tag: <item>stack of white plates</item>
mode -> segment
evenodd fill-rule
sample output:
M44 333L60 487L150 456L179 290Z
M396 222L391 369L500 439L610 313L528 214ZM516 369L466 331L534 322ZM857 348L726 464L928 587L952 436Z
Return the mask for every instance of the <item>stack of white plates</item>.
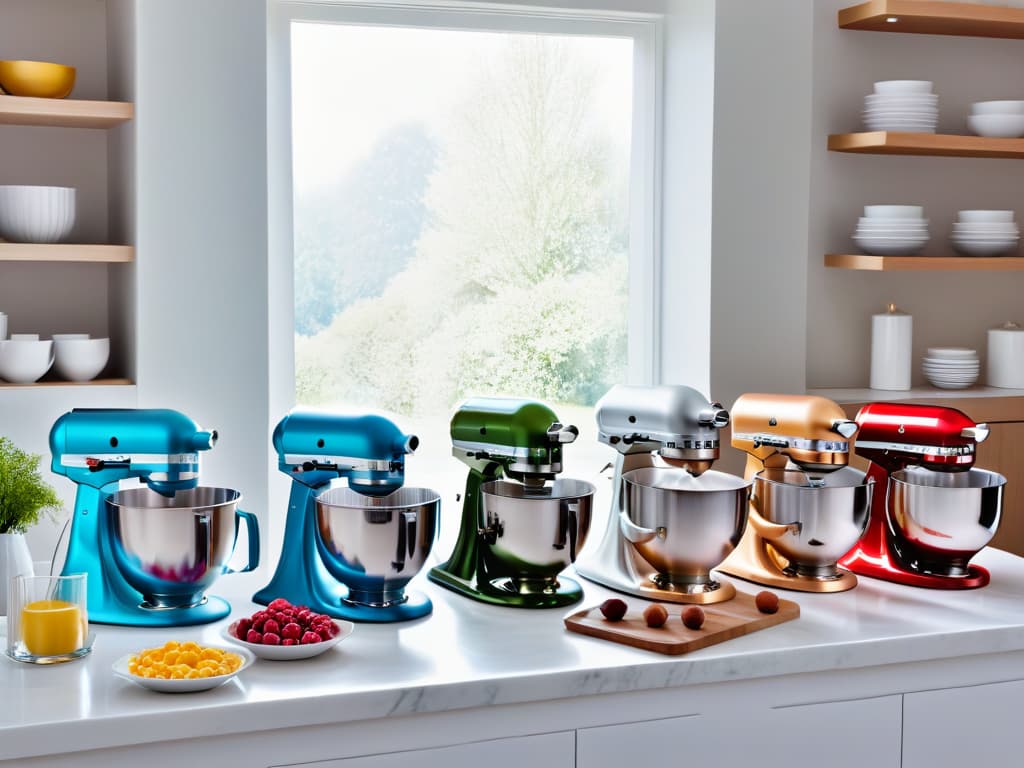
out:
M980 363L976 350L958 347L938 347L928 349L928 355L923 358L922 371L930 383L939 388L948 389L962 389L973 385L979 377Z
M973 103L971 109L971 113L967 119L969 129L975 134L986 137L1011 138L1018 138L1024 136L1024 101L999 100Z
M853 238L856 243L865 253L879 255L911 255L919 253L929 240L928 221L923 219L923 206L895 205L869 205L864 207L864 216L860 218Z
M996 256L1017 250L1020 238L1019 229L1014 220L1014 212L1010 210L966 210L958 212L958 220L954 223L951 238L954 249L961 254L971 256Z
M874 93L865 97L863 116L865 127L872 131L935 133L938 119L938 95L931 93L932 81L902 80L875 82Z

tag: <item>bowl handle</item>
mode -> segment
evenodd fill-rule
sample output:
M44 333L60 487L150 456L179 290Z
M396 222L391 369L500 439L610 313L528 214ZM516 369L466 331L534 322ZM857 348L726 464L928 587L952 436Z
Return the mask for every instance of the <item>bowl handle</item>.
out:
M232 569L225 565L223 573L239 573L252 571L258 566L260 545L258 522L255 514L236 509L235 532L235 540L236 544L240 520L244 520L247 529L248 549L248 561L246 567L239 569Z
M758 535L765 539L772 540L777 539L788 533L799 535L802 525L798 522L787 524L778 524L770 522L760 515L758 508L758 501L755 495L750 495L750 507L748 511L748 519L756 531Z
M648 542L656 538L665 538L667 534L666 528L662 527L655 529L644 528L633 523L628 517L625 511L623 510L619 512L619 518L620 530L623 536L632 543L636 544Z
M412 510L399 512L402 518L399 522L396 560L392 562L392 568L399 573L405 568L406 551L411 559L415 553L417 540L416 535L417 514Z

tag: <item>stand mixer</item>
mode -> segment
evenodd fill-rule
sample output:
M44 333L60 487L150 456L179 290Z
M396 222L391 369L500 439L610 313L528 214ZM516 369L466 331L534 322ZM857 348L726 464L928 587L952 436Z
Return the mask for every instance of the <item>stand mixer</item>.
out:
M662 601L707 604L728 600L736 594L732 584L712 579L711 572L739 542L746 522L746 500L750 483L726 474L707 470L719 456L719 430L729 424L729 412L688 386L615 386L595 406L599 440L616 450L611 508L604 535L596 549L583 555L574 567L581 576L620 591Z
M546 405L523 399L482 397L468 400L455 411L450 426L454 456L470 467L465 490L460 530L451 558L428 573L430 579L465 596L490 604L530 608L567 606L580 600L583 592L576 582L558 574L574 560L589 531L594 485L574 479L554 479L562 469L562 446L575 440L579 431L572 425L563 425Z
M239 522L244 521L248 530L249 560L244 572L258 565L259 541L255 515L236 509L241 495L233 490L198 486L199 452L213 448L218 433L200 429L192 420L175 410L138 410L76 409L58 418L49 435L53 473L66 476L78 485L63 574L86 573L89 620L96 623L156 627L192 625L212 622L229 614L230 606L223 599L202 594L219 574L233 572L225 566L232 552ZM146 487L117 490L121 481L139 479Z
M732 445L748 453L745 477L754 481L746 531L737 549L718 567L722 572L764 585L808 592L836 592L851 589L858 582L853 573L837 568L836 563L863 534L869 518L872 482L865 483L865 474L847 466L851 439L858 429L837 404L823 397L795 395L743 394L732 407Z
M968 561L990 541L999 524L1005 478L996 473L974 468L977 444L987 438L989 431L986 424L978 424L956 409L939 406L886 403L874 403L861 408L855 419L860 428L855 446L856 454L870 461L868 476L876 480L871 518L866 534L840 562L857 573L913 586L946 589L967 589L985 586L990 578L987 570Z
M432 602L421 593L403 589L424 563L434 540L441 498L429 489L404 488L405 456L417 449L418 437L402 433L392 421L377 415L356 416L298 410L284 417L275 428L272 441L278 456L278 469L292 479L281 555L271 582L255 594L252 600L265 605L280 597L333 617L368 622L393 622L419 618L432 612ZM344 477L349 486L331 486Z

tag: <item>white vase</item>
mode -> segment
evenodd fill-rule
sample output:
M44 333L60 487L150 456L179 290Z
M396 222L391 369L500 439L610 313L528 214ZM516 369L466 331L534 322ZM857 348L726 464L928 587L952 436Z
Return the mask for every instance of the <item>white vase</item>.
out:
M24 533L0 533L0 615L6 616L10 583L13 577L19 575L33 575L33 568L32 559Z

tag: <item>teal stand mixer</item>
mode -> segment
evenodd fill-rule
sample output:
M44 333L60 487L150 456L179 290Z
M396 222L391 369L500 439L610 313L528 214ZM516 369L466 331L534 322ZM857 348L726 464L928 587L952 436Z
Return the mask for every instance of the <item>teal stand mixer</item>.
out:
M225 566L232 552L240 521L247 524L249 557L247 571L258 565L259 539L255 516L237 509L241 494L234 490L199 486L199 452L213 448L218 433L200 429L190 418L176 411L160 409L75 409L58 418L49 434L53 473L66 476L78 485L63 574L86 573L89 621L96 623L156 627L194 625L215 621L229 614L230 606L223 599L202 594L219 574L233 572ZM138 479L144 486L119 491L121 482Z
M415 619L430 614L433 605L424 594L404 588L425 561L435 537L440 506L440 495L428 489L404 487L406 455L417 449L418 437L402 433L394 423L379 415L349 415L297 410L284 417L274 429L272 443L278 455L278 469L292 479L281 555L272 580L252 597L256 603L268 604L277 597L338 618L367 622L391 622ZM335 482L347 479L347 487Z
M475 600L498 605L528 608L546 608L570 605L583 597L578 583L558 574L574 561L589 531L594 486L584 481L554 478L562 471L563 446L574 441L579 431L572 425L563 425L546 405L523 399L483 397L465 401L452 417L450 428L454 456L469 466L459 535L450 559L429 571L430 580Z

